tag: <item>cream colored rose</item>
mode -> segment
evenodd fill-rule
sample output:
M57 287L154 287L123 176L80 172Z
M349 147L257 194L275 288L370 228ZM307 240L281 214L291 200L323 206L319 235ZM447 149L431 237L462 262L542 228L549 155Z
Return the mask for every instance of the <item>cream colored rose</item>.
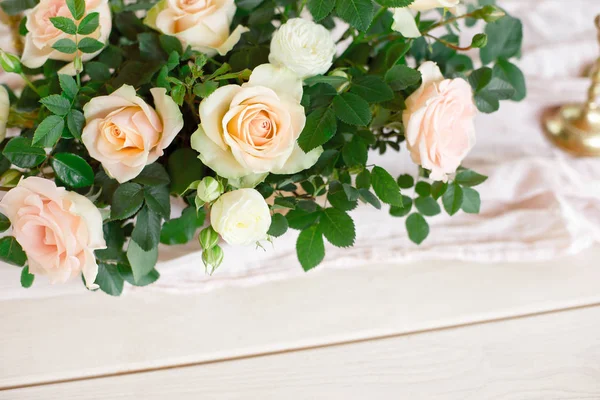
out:
M336 46L328 30L324 27L311 21L300 18L295 18L289 20L279 28L272 38L270 49L269 62L277 66L283 66L290 69L303 79L326 73L332 65L336 50Z
M26 25L28 32L25 38L24 49L21 62L29 68L36 68L41 66L49 59L65 61L71 61L75 59L76 53L66 54L51 48L58 40L66 38L74 40L74 36L63 32L53 26L49 18L61 16L62 17L73 18L66 4L66 0L41 0L39 4L26 13L27 19ZM86 13L99 12L99 28L90 35L79 35L79 39L87 36L106 44L111 31L112 21L108 0L86 0ZM92 54L82 53L82 61L89 61L101 52L101 50Z
M7 122L8 120L10 109L10 104L8 92L4 86L0 84L0 142L2 142L6 135Z
M403 113L403 120L407 145L414 162L431 171L430 177L434 180L447 180L447 175L454 173L475 143L475 135L474 118L476 113L471 86L463 79L444 79L438 66L432 62L426 62L420 66L419 70L422 75L422 86L406 99L406 109Z
M100 96L94 98L84 106L84 114L86 121L86 125L83 131L82 140L91 157L99 161L110 176L122 183L135 178L143 169L147 165L157 160L183 127L183 117L178 107L171 97L166 95L166 90L161 88L154 88L150 90L154 100L156 110L148 105L144 100L137 96L134 87L124 84L120 89L107 96Z
M64 282L82 272L89 289L98 288L94 283L98 270L94 250L106 248L103 235L102 218L100 212L89 199L74 192L68 191L49 180L36 177L21 179L18 186L7 192L0 202L0 211L8 217L12 225L12 233L27 255L30 273L48 276L52 283Z
M177 37L184 46L190 46L195 50L205 53L211 57L217 54L224 55L232 49L239 41L243 33L250 30L240 25L230 34L230 26L237 8L233 0L162 0L149 11L145 20L145 24L163 33Z
M268 205L261 194L254 189L239 189L237 190L223 194L214 204L211 209L211 224L214 230L221 235L226 242L232 245L250 245L267 238L267 233L271 224L271 217Z
M199 159L221 176L230 179L230 183L239 186L254 186L268 173L283 174L291 174L312 167L322 152L320 147L305 154L297 144L297 139L305 125L306 120L304 109L300 104L302 93L302 84L298 77L288 69L278 68L265 63L254 70L248 83L241 86L229 85L219 88L201 103L199 108L201 124L192 137L191 146L200 153Z
M407 7L393 9L394 12L392 29L400 33L407 38L413 38L420 37L421 35L414 18L413 12L423 12L438 8L446 8L455 13L460 3L460 0L416 0Z

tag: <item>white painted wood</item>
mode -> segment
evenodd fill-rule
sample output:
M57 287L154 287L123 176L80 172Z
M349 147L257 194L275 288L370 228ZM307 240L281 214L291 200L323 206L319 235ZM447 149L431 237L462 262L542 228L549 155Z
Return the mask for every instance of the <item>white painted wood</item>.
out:
M323 399L500 400L593 400L600 399L600 306L563 312L345 345L203 365L25 388L0 392L0 399L56 400L141 399L147 400L246 399Z
M451 262L435 262L405 265L372 266L354 269L316 271L301 278L268 283L252 287L216 290L208 293L183 295L142 291L117 299L99 293L32 300L0 301L0 388L188 364L301 348L424 330L577 306L600 303L600 269L598 263L600 249L596 248L573 257L538 264L475 264Z

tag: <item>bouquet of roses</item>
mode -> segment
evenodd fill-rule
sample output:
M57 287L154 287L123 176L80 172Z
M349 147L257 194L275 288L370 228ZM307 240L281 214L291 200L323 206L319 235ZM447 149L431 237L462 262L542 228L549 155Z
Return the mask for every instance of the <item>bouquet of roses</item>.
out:
M481 199L473 188L487 178L460 165L475 143L474 117L477 111L496 112L500 100L520 100L526 95L523 74L508 60L520 54L522 26L489 0L467 5L455 0L5 0L0 4L13 28L18 54L0 52L0 64L6 72L21 75L25 87L16 93L0 85L0 184L3 196L0 202L0 229L7 232L0 242L0 260L23 267L21 282L24 287L32 285L34 275L46 275L53 282L62 282L81 274L87 287L119 295L125 281L140 287L156 281L159 245L182 245L197 237L206 269L212 273L224 259L221 239L231 245L263 245L292 229L299 230L296 253L305 271L316 267L325 257L325 240L337 247L353 246L356 226L349 212L362 203L378 209L386 207L392 216L404 217L410 240L420 244L430 233L426 218L442 213L478 213ZM420 174L394 177L382 167L368 163L369 151L399 151L404 142ZM466 26L477 30L466 45L459 42L459 32ZM186 205L182 212L170 212L173 197Z

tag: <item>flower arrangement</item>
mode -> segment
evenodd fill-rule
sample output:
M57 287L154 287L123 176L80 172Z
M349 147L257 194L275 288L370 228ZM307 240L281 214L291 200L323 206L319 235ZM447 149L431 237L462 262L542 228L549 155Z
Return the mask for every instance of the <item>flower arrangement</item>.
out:
M479 213L480 197L474 188L487 178L460 165L475 143L474 118L477 112L496 112L500 100L520 100L526 95L523 74L508 60L520 54L522 31L520 21L508 15L489 0L467 5L451 0L5 0L0 4L16 23L22 54L0 53L0 65L7 72L21 75L26 86L18 94L0 85L0 185L4 194L0 202L0 229L7 232L0 240L0 259L23 268L20 282L27 288L36 274L60 283L81 274L86 287L118 296L126 281L139 287L156 281L159 244L176 245L198 239L204 265L211 274L224 260L221 239L231 245L262 245L293 229L298 230L297 253L301 266L307 271L317 266L325 256L325 241L342 248L355 244L355 224L349 212L362 203L378 209L387 208L393 217L404 217L409 238L419 245L430 233L426 218L442 213ZM368 163L368 151L399 151L405 145L420 174L394 177L382 167ZM459 44L459 32L465 26L481 29L466 47ZM171 198L180 197L186 205L181 214L171 215Z

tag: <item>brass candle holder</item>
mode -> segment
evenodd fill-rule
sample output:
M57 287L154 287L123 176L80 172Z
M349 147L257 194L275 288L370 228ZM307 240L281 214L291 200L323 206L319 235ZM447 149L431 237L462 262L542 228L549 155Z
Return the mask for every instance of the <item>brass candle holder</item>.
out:
M548 111L544 117L544 130L546 135L554 144L576 156L600 156L600 56L593 65L591 76L592 84L588 92L587 102L583 104L569 104ZM600 14L594 19L598 32L598 40L600 44Z

